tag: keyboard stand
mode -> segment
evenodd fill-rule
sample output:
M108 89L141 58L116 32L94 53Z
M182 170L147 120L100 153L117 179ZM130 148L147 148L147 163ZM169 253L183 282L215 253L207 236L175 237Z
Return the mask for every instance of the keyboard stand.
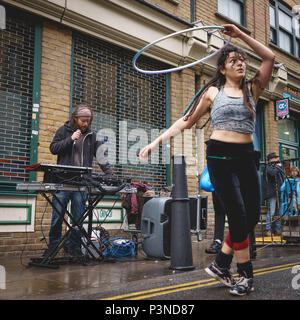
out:
M32 258L29 266L45 267L54 269L59 267L59 264L68 263L72 262L76 263L80 262L86 264L90 259L99 262L101 259L101 249L98 249L91 240L93 211L97 205L103 198L106 195L113 195L117 193L137 193L136 188L129 188L127 182L117 186L105 185L100 185L96 183L90 183L90 185L73 185L50 183L30 182L32 183L23 183L17 185L17 190L30 191L34 191L41 194L53 209L57 211L61 218L68 228L67 232L62 237L59 243L50 250L46 252L45 256L38 258ZM87 194L88 205L78 221L74 221L72 226L65 217L65 215L71 219L73 215L65 208L55 194L60 191L81 192L86 192ZM69 257L55 258L70 236L72 231L77 231L79 230L82 236L82 237L76 232L74 232L79 239L81 244L86 250L86 254L82 257ZM88 231L84 230L83 223L87 217L88 221ZM56 208L53 202L53 198L56 199L59 207ZM53 194L52 200L47 194ZM62 209L60 213L59 206ZM96 252L97 256L93 253ZM87 182L91 182L89 179Z
M91 259L95 261L99 261L99 260L90 249L91 247L100 254L99 250L94 244L91 240L91 231L92 219L93 211L97 205L104 196L101 194L94 197L88 192L88 206L82 215L79 221L74 221L72 226L65 217L65 215L73 219L71 213L66 209L68 208L64 208L60 201L57 197L55 193L53 193L53 196L62 209L62 211L58 210L54 205L50 197L44 192L40 192L41 194L47 201L57 212L60 216L65 224L67 225L68 229L61 239L59 243L46 253L45 257L37 258L32 258L28 265L31 266L46 267L55 269L59 267L59 264L70 263L76 263L80 262L84 264ZM86 250L89 255L89 258L87 255L80 257L67 257L55 258L58 253L70 237L72 232L77 230L81 232L81 236L76 232L73 233L79 238L81 244ZM88 226L89 224L88 233L83 226L83 222L88 216ZM83 237L86 239L86 243L82 238Z

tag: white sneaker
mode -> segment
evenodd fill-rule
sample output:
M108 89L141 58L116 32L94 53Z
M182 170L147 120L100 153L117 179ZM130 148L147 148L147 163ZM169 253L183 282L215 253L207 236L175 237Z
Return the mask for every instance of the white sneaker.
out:
M230 290L230 293L234 295L243 296L253 291L254 291L253 282L253 278L250 278L240 277L232 287Z
M228 287L232 287L235 283L234 277L232 275L229 269L221 268L217 266L215 262L212 262L210 266L206 268L205 269L206 272L211 276L218 280L222 283Z

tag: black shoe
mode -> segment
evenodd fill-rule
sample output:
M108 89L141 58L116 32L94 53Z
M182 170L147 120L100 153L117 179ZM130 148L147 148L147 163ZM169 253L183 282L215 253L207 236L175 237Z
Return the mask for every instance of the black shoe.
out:
M210 266L206 268L205 269L205 270L208 274L221 282L228 287L233 287L231 286L235 285L235 280L231 273L229 269L221 268L217 266L215 262L212 262Z
M214 241L210 247L205 249L205 252L208 254L215 254L219 253L222 247L222 245L218 240L214 240Z

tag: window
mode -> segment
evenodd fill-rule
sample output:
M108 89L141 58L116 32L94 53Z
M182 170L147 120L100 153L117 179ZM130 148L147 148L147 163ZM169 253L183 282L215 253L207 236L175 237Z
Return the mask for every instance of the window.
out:
M298 134L299 127L298 122L296 116L291 115L291 119L278 120L278 130L279 146L280 156L282 160L287 159L297 159L299 154L299 132ZM287 175L289 173L290 166L297 165L299 168L299 161L292 161L292 163L288 162L285 163L285 168Z
M121 178L130 178L136 182L145 181L158 191L167 183L167 164L163 157L166 155L163 145L155 157L147 164L139 164L141 169L137 169L136 161L138 160L136 155L140 145L145 145L162 130L166 127L167 115L167 79L165 75L159 75L151 76L138 73L132 67L132 60L134 53L128 50L98 39L74 31L74 49L72 102L73 106L82 103L86 103L92 106L94 113L94 118L92 126L93 131L108 137L109 153L109 160L116 175ZM145 69L162 69L170 67L152 59L145 57L140 57L139 65ZM144 133L143 137L137 132ZM99 167L95 164L95 168Z
M0 112L1 116L0 121L0 185L12 184L19 182L24 182L29 180L29 173L24 169L30 162L31 138L32 114L34 73L35 35L35 23L33 17L12 8L6 8L7 12L5 29L0 31Z
M280 1L274 0L276 1L270 1L270 38L271 42L275 44L282 49L287 52L299 58L300 58L300 32L299 15L297 16L291 9L279 2Z
M296 145L298 141L297 134L297 126L295 125L295 121L286 119L282 120L279 120L278 125L278 127L279 139L284 140L285 143L296 143Z
M0 5L0 30L4 30L6 27L6 10L4 6Z
M218 0L218 12L226 16L232 20L244 26L245 26L245 4L243 0Z

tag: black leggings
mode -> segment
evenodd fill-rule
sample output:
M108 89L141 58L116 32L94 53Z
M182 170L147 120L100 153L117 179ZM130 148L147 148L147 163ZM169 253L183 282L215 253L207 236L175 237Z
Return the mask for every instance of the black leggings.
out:
M230 237L231 243L239 243L246 240L250 232L252 232L259 219L260 211L260 191L259 182L255 160L254 148L252 143L243 144L227 143L214 140L209 140L207 143L207 164L211 182L223 205L228 218Z
M224 240L224 236L225 216L225 210L215 191L213 191L212 194L213 204L215 215L214 235L214 240L218 239L222 241Z

